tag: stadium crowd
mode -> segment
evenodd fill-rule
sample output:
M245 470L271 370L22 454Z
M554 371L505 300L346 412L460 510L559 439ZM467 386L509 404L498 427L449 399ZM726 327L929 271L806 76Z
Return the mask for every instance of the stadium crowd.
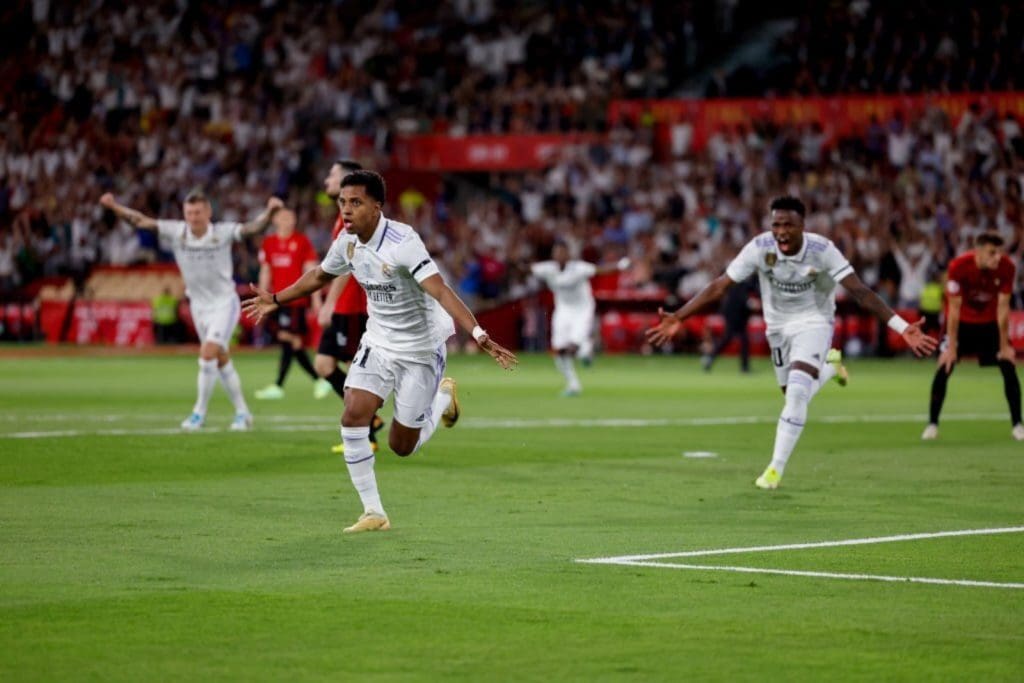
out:
M568 149L544 172L494 175L485 183L460 182L431 200L414 191L392 199L394 217L414 224L464 295L475 301L511 298L531 289L525 262L546 256L555 237L566 238L583 258L607 261L628 253L635 264L626 281L636 289L663 287L686 299L719 271L742 242L761 228L768 197L783 191L803 196L811 208L807 228L831 236L849 256L866 281L897 303L913 305L955 252L981 230L997 228L1020 257L1022 140L1019 124L976 107L955 126L936 110L916 120L879 120L851 139L831 140L820 127L755 126L717 132L704 150L660 162L652 128L604 121L609 97L662 94L702 58L690 33L723 22L722 14L689 2L670 10L651 2L558 3L554 14L546 4L456 0L427 11L405 2L339 3L310 10L301 4L229 2L200 12L189 2L140 5L106 2L54 3L38 0L0 10L7 52L25 47L24 59L2 61L4 116L0 132L0 291L8 291L42 274L84 275L95 263L130 263L160 258L155 246L96 206L98 193L109 189L153 215L178 215L182 193L200 184L216 199L216 216L229 220L247 215L272 193L286 198L319 251L325 251L335 211L318 188L329 161L351 151L349 131L369 135L375 146L362 161L385 170L390 138L394 133L607 129L607 141ZM258 268L254 250L238 249L238 277L249 281ZM864 6L887 37L890 11L857 1L849 9ZM604 7L632 10L638 21L614 21ZM809 55L832 47L812 40ZM968 13L973 17L1005 17L1005 12ZM648 88L648 76L669 81ZM952 33L955 43L974 29Z
M1024 5L1018 0L1003 0L983 3L941 2L930 0L824 2L807 0L795 15L799 17L796 26L779 40L771 59L717 73L705 93L710 96L741 96L873 93L970 92L1014 90L1022 86L1020 75L1024 66Z

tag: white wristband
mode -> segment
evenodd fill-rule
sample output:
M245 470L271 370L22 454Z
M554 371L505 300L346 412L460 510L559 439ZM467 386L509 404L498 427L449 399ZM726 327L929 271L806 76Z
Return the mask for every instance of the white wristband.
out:
M888 327L901 335L910 325L907 321L897 314L894 314L887 322Z
M473 329L471 334L476 342L480 344L481 339L488 336L484 329L478 325L473 328Z

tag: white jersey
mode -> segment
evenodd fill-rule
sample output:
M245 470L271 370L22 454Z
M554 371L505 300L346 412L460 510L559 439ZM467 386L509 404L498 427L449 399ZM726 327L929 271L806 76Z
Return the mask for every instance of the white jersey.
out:
M776 330L794 323L802 324L818 322L831 325L834 321L836 287L839 281L855 271L845 257L830 240L820 235L805 232L803 245L798 253L788 257L781 253L771 232L765 232L751 240L728 266L725 274L735 282L742 282L756 272L759 277L764 317L768 330Z
M434 298L424 291L418 283L440 272L418 234L408 225L388 219L382 215L371 238L364 244L353 234L344 229L339 233L320 266L325 272L336 276L350 272L366 292L368 316L367 328L363 338L365 344L399 353L431 354L455 332L453 320Z
M234 222L223 222L211 223L203 237L195 237L184 220L157 220L157 230L162 244L172 250L184 282L191 307L206 309L221 306L233 299L237 300L236 286L232 278L233 269L232 258L232 242L240 240L242 224Z
M592 310L595 305L590 280L596 273L596 267L588 262L570 259L562 270L556 261L546 261L533 264L531 268L532 274L543 282L553 292L555 309L574 309L583 311Z

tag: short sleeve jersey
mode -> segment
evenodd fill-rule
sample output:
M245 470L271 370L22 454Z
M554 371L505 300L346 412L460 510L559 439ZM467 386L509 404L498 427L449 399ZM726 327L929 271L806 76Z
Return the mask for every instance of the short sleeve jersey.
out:
M567 262L564 269L556 262L552 260L533 264L531 268L532 274L544 283L553 293L556 309L568 309L591 310L595 306L590 280L596 274L596 266L585 261L573 260Z
M1002 255L995 269L981 270L977 265L973 249L953 259L949 264L946 291L949 296L961 296L960 322L972 324L992 323L997 322L998 294L1011 294L1015 277L1015 266L1008 256Z
M294 233L285 238L272 234L265 237L261 245L258 256L260 264L270 266L271 291L279 291L292 284L302 276L305 270L305 265L319 260L310 240L304 234ZM308 306L309 298L289 302L289 306Z
M333 313L343 315L366 314L367 310L367 301L365 293L354 277L350 278L346 283L336 302ZM344 221L340 213L332 231L332 243L338 236L344 229Z
M241 239L242 224L233 222L212 222L203 237L195 237L185 221L157 220L157 230L162 245L172 251L184 281L187 295L193 308L207 309L221 306L238 297L233 279L232 243Z
M398 353L417 354L431 354L455 332L453 320L434 298L425 292L419 284L427 278L440 272L418 234L409 226L382 216L372 237L364 244L353 234L343 231L333 243L320 267L326 272L336 276L350 272L366 293L368 318L364 344Z
M819 323L831 325L834 321L836 288L839 281L855 271L849 262L831 241L820 235L805 232L803 245L797 254L789 257L781 253L771 232L765 232L751 240L728 266L725 274L735 282L741 282L757 272L759 279L765 323L769 330L783 329L793 324Z

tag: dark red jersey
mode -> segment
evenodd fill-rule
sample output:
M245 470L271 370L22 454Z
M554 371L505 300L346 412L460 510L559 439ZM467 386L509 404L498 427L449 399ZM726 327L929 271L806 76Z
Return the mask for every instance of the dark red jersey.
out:
M337 300L334 311L335 314L351 315L356 314L367 314L367 305L365 292L354 277L349 276L348 281ZM339 215L332 231L332 243L344 228L343 217Z
M318 257L310 241L304 234L296 232L286 238L282 238L275 234L271 234L264 238L259 251L260 264L269 266L271 277L271 291L277 292L291 285L303 275L305 266L311 262L318 262ZM309 298L288 302L291 307L309 305Z
M957 257L949 263L946 291L948 296L961 296L960 321L964 323L992 323L997 321L997 312L998 294L1012 294L1015 272L1015 266L1009 257L1002 255L995 269L983 270L978 267L973 249Z

